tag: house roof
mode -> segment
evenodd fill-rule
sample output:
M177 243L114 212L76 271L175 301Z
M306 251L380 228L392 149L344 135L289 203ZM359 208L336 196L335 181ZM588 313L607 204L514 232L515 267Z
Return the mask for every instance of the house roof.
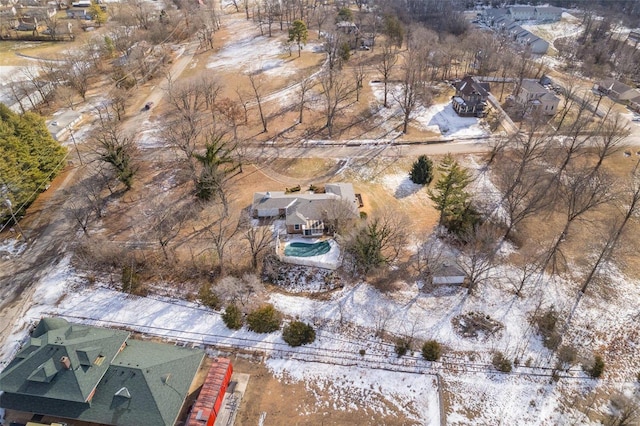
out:
M489 83L480 83L474 78L470 76L466 76L459 82L455 84L456 92L456 96L461 96L459 95L467 96L475 94L479 94L483 97L487 97L490 89Z
M320 220L327 216L331 217L335 209L333 207L337 201L344 200L350 205L354 213L357 214L358 208L358 204L353 187L350 183L330 183L325 185L325 193L306 193L296 192L287 194L281 191L259 192L254 193L252 209L265 210L286 209L286 225L306 224L308 220Z
M38 351L28 354L26 358L16 358L0 376L0 387L4 392L0 398L0 406L21 411L111 425L138 425L143 426L174 425L180 412L189 388L204 356L203 350L183 348L165 344L133 340L127 340L125 348L113 359L106 359L98 366L92 366L87 369L101 367L105 370L89 402L66 399L62 393L57 399L44 394L25 393L20 385L16 391L9 385L21 378L23 386L30 381L27 368L19 378L18 376L24 370L15 368L21 364L32 365ZM127 332L70 324L67 328L54 329L32 339L50 341L57 332L70 330L74 327L89 336L95 333L114 333L124 340L129 336ZM35 370L41 379L51 373L51 363L57 367L55 358L48 358L44 367ZM65 376L58 371L47 384L52 387L58 385ZM92 347L88 347L85 352L88 357L93 356L98 342L92 341ZM80 364L79 371L87 367ZM7 375L12 380L6 381Z
M516 13L533 13L535 9L533 6L511 6L510 8L509 6L509 11L511 14Z
M535 11L538 13L553 14L562 14L563 10L562 8L551 6L543 6L541 7L535 7Z
M52 320L38 326L27 343L0 375L0 388L6 392L18 393L27 396L35 396L60 401L86 402L89 398L130 333L123 331L89 327L65 322L67 326L61 326L60 320ZM68 359L69 369L62 363L63 358Z
M525 79L522 82L521 88L529 93L541 96L549 92L548 90L538 83L538 81Z
M560 99L551 92L547 92L538 99L540 99L544 101L555 101L560 102Z
M605 79L600 83L600 87L602 87L609 91L613 91L617 93L621 94L633 89L633 88L623 83L616 80L610 79Z

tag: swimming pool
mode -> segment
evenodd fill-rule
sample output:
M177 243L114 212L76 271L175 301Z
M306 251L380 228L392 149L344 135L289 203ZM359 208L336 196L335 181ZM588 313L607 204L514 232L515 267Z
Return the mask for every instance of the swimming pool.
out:
M285 247L284 252L285 256L308 257L322 255L327 253L332 249L328 241L321 241L316 243L308 243L296 242L288 243Z

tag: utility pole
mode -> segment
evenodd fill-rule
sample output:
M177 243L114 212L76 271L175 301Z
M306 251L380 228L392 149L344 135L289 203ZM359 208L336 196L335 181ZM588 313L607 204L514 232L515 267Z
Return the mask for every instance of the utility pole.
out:
M80 164L83 165L83 162L81 157L79 151L74 135L73 130L71 129L69 129L71 138L75 148Z
M10 214L22 237L24 238L25 242L28 242L28 240L25 233L24 232L15 216L14 212L12 208L12 204L10 200L9 199L5 199L4 201L5 205L9 208Z

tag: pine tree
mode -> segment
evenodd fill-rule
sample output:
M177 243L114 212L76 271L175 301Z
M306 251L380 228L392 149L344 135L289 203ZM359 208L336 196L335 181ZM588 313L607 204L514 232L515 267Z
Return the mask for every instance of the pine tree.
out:
M421 155L413 164L409 175L412 182L418 184L422 185L426 185L430 184L433 178L433 162L425 155Z
M49 133L42 117L34 113L28 112L21 115L14 113L4 105L0 103L0 203L6 198L12 202L16 216L20 216L23 212L22 208L28 206L46 186L64 166L63 161L66 150L55 141ZM5 212L0 208L0 220Z
M206 145L206 150L204 154L193 153L193 156L200 164L202 168L196 182L196 194L199 199L206 201L212 200L216 197L224 197L224 185L228 177L238 170L241 170L241 164L234 159L235 146L228 146L221 135L210 135Z
M471 178L467 170L461 167L457 161L448 153L438 167L440 177L436 183L433 191L429 190L429 196L436 205L435 207L440 213L440 217L439 224L446 227L449 231L457 235L461 235L466 231L474 226L478 221L478 215L471 205L470 196L465 190L471 181Z
M302 20L294 20L291 27L289 29L289 42L295 41L297 43L298 51L298 55L300 58L301 54L302 45L306 45L308 36L308 32L307 27Z

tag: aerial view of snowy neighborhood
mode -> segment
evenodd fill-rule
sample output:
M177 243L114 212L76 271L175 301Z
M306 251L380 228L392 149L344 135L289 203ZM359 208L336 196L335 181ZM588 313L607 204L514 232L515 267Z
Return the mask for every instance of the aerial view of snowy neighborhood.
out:
M640 0L0 0L0 426L176 426L387 425L640 426Z

